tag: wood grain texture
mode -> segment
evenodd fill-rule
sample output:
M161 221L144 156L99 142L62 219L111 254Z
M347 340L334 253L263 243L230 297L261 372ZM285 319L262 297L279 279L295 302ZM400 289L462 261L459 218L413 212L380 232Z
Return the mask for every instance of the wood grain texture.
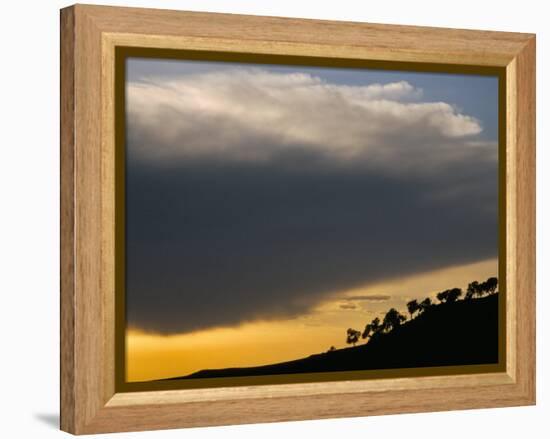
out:
M60 74L60 161L60 220L61 224L60 235L61 244L60 251L60 340L61 344L60 355L60 414L61 428L66 431L74 431L75 401L75 325L74 248L74 197L75 193L74 182L74 150L75 146L74 125L75 110L74 101L74 74L75 70L74 49L75 40L74 23L74 9L62 10L60 26L61 31Z
M367 59L377 59L422 62L442 62L464 64L506 66L520 49L528 38L527 34L404 26L288 18L173 11L164 10L94 6L80 6L104 32L139 35L153 35L165 37L176 37L207 38L219 41L228 40L243 42L256 41L268 46L272 43L294 46L324 46L323 56L329 56L327 52L338 56L338 47L359 47ZM237 45L233 50L239 50Z
M536 304L536 278L535 273L536 259L536 207L536 152L535 148L536 124L535 108L536 102L536 52L535 39L531 38L516 58L516 85L517 95L515 121L515 137L516 161L515 181L516 185L516 216L510 220L515 222L516 250L516 283L512 287L516 292L516 338L517 342L516 359L517 380L522 386L525 392L535 401L535 370Z
M533 404L535 397L535 52L534 35L523 34L276 18L76 5L61 11L61 320L61 429L75 434L88 433L383 414ZM506 116L507 258L506 270L507 290L507 365L505 373L259 386L155 392L115 393L114 380L114 78L114 48L121 45L130 46L363 59L506 67L507 112Z
M486 374L464 375L455 375L451 381L448 376L442 376L436 377L430 376L415 378L377 379L357 381L339 382L324 382L304 384L300 384L300 396L331 395L345 393L349 395L353 394L371 392L381 392L389 390L411 390L416 391L424 389L438 388L442 389L463 386L474 386L481 387L514 383L512 379L505 373L488 373ZM167 403L178 404L194 402L217 401L227 399L233 400L270 398L296 396L296 384L275 384L258 386L218 388L207 388L184 392L179 390L146 392L122 393L115 394L108 403L108 407L119 407L135 405L147 405Z
M75 419L76 428L91 423L105 402L103 392L104 357L109 354L103 346L105 333L101 268L101 120L101 58L100 37L91 19L77 9L76 14L75 78L76 112L75 125L76 135L75 158L75 238L76 267L75 271L76 295L76 340L75 345L77 409Z
M115 362L114 358L115 346L115 269L116 265L115 256L115 139L114 118L114 45L104 45L101 56L101 94L102 98L101 123L102 132L101 141L101 245L102 252L101 259L101 289L103 300L102 308L103 316L103 350L108 353L103 357L103 400L107 402L115 392Z
M506 222L506 250L507 254L506 267L506 276L507 288L512 291L506 295L506 316L507 334L506 346L507 352L513 354L507 356L507 371L515 381L517 368L516 356L517 348L517 295L513 293L513 286L517 285L517 247L516 243L517 237L516 222L517 214L517 187L516 180L517 158L517 109L517 64L514 59L506 68L506 99L507 103L506 126L506 210L507 215Z

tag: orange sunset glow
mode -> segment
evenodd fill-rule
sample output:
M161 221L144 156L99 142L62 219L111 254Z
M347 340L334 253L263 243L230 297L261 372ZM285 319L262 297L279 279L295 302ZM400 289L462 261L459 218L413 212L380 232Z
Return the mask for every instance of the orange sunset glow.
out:
M405 303L412 298L433 297L436 292L451 286L465 287L472 279L484 279L499 272L496 258L480 262L452 267L381 283L338 293L332 299L320 304L306 314L283 320L263 321L254 321L231 327L226 327L173 335L159 335L132 329L127 330L127 381L145 381L186 375L202 369L249 366L273 363L290 360L325 351L331 346L338 348L345 347L345 330L350 326L362 330L366 321L377 315L381 315L391 307L406 310ZM377 300L346 300L358 296L362 298L370 296ZM384 300L379 299L384 296L389 296Z

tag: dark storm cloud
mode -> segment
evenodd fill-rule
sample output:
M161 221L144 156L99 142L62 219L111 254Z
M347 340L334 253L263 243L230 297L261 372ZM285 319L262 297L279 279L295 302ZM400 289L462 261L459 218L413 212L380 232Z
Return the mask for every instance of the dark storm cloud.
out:
M323 175L290 173L274 168L238 167L213 169L206 165L189 168L154 170L140 169L137 165L128 170L127 277L127 308L130 325L163 332L190 330L212 326L237 323L244 320L300 314L333 292L392 277L495 256L497 247L497 223L494 209L488 209L487 202L495 188L496 174L488 169L468 170L482 190L468 191L451 199L429 199L426 195L452 185L453 175L446 181L424 182L393 179L357 173Z
M467 137L481 130L479 122L458 113L448 104L401 103L401 96L411 88L403 83L386 89L354 90L327 86L303 77L283 78L247 74L247 86L219 75L207 82L174 84L150 94L142 89L129 93L126 254L127 320L132 327L165 333L182 332L255 320L299 315L342 290L409 274L495 257L498 250L496 146L489 143L476 143ZM327 102L333 102L332 113L326 113ZM247 97L230 101L227 94ZM249 113L238 108L244 99ZM375 296L361 296L361 300L374 300ZM332 133L339 126L343 131Z

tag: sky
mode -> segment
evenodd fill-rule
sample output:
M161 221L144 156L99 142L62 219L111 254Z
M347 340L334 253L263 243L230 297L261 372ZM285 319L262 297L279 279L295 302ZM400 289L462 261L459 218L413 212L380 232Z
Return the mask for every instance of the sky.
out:
M297 358L344 345L346 329L353 325L361 329L368 320L393 306L404 310L407 299L434 296L438 291L498 274L498 81L496 77L385 71L160 60L131 58L127 62L126 105L126 296L128 381L141 381L188 374L201 369L265 364Z

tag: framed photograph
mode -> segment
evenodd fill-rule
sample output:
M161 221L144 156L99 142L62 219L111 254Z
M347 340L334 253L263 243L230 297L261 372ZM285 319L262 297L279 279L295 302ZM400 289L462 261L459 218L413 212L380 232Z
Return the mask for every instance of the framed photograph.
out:
M535 36L527 34L78 5L61 10L61 429L77 434L535 404Z

